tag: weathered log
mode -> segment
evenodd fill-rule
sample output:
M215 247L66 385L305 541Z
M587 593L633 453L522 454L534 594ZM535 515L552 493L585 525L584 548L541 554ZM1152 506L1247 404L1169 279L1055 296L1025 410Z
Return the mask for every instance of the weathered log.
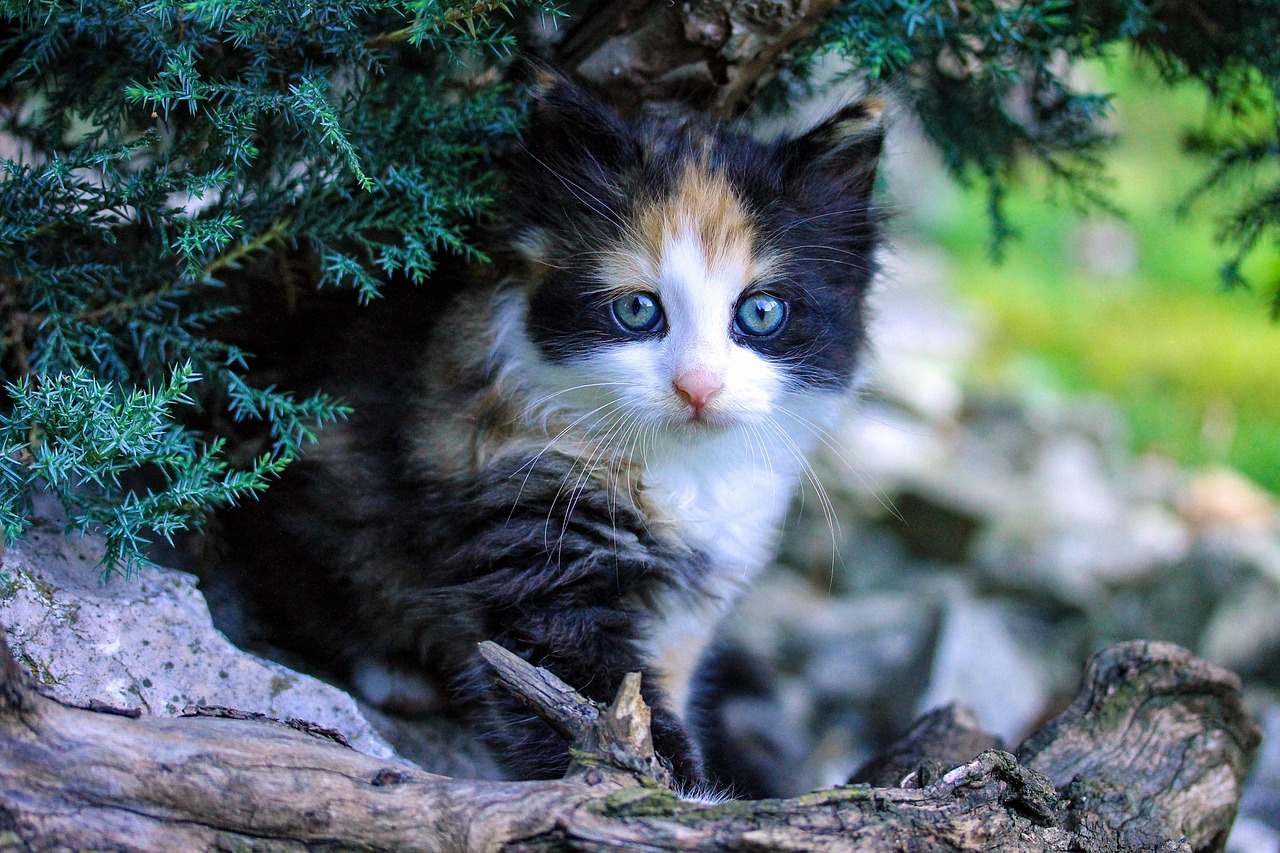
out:
M1245 767L1258 742L1257 729L1242 710L1236 677L1171 645L1136 643L1115 647L1095 660L1080 696L1068 711L1023 745L1023 763L1007 752L988 750L921 788L840 787L792 799L706 805L682 801L653 777L643 703L633 678L608 708L579 703L570 687L512 656L490 653L504 668L504 680L559 723L580 758L568 779L550 782L506 783L445 779L357 753L328 738L260 719L134 717L70 708L37 693L0 638L0 848L40 850L65 847L138 851L235 849L488 850L723 850L1174 851L1218 849L1234 815Z
M925 787L944 771L963 764L973 756L990 749L1004 749L1001 739L980 729L974 716L970 711L953 704L932 711L921 717L903 737L866 763L851 775L846 784L865 784L878 787Z
M1021 744L1016 753L1021 764L1045 774L1082 815L1097 816L1118 832L1125 849L1149 849L1158 836L1143 834L1163 826L1183 832L1194 850L1221 850L1236 812L1244 776L1262 735L1239 701L1240 682L1235 675L1169 643L1127 643L1108 648L1093 658L1071 707Z

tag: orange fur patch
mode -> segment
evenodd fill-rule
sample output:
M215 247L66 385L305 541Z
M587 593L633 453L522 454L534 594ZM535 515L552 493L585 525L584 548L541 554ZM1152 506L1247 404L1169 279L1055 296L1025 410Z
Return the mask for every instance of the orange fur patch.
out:
M723 175L692 165L682 175L673 193L661 203L642 212L637 223L645 250L658 258L666 244L679 239L685 234L693 234L702 246L709 267L733 266L743 268L752 267L754 235L751 220Z
M756 253L757 234L751 217L723 175L695 163L686 168L669 196L640 208L624 243L605 255L601 263L604 285L602 296L609 298L653 289L664 255L671 247L692 237L701 248L708 273L731 274L745 284L765 274L770 263Z

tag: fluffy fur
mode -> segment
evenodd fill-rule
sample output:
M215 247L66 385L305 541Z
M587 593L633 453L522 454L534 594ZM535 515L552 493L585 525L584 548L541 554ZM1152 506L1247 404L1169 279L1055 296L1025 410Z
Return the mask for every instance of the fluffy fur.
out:
M433 319L397 316L400 326L433 326L417 366L394 358L359 335L345 347L326 386L352 398L358 410L351 422L329 430L259 506L233 515L226 525L286 643L319 651L342 666L375 659L418 669L441 683L445 700L484 730L514 773L535 778L560 774L568 756L553 734L495 686L474 652L477 641L492 638L599 700L610 700L623 673L639 670L654 717L655 744L687 787L703 781L702 754L687 722L696 670L718 619L769 558L791 491L806 469L805 456L832 424L853 377L864 339L863 298L871 276L877 229L870 198L881 137L875 103L856 103L802 136L764 144L725 127L693 121L626 122L580 89L550 76L542 81L514 180L510 240L523 256L524 270L497 285L471 287ZM659 323L641 330L627 328L614 303L638 298L659 307ZM763 320L784 316L779 327L758 335L737 319L739 311ZM366 684L395 684L363 673Z

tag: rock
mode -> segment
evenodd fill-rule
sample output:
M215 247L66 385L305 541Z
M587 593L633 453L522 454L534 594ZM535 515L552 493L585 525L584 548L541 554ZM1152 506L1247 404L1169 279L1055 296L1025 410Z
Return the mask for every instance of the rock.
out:
M940 614L940 599L927 592L881 592L874 595L833 599L793 573L779 571L762 578L725 625L727 641L762 659L751 670L773 672L773 694L734 696L720 708L721 727L730 733L747 758L760 755L791 756L772 771L787 795L799 794L818 785L838 784L879 745L897 737L914 716L913 711L928 676ZM738 675L739 688L749 679Z
M974 318L946 291L946 257L938 252L914 247L906 251L881 252L882 269L870 299L870 339L875 342L867 385L878 396L933 424L956 419L965 397L959 381L960 367L973 355L978 341Z
M914 477L923 478L940 467L950 467L952 452L946 439L931 425L903 409L880 400L861 400L837 430L835 447L820 448L816 458L816 469L825 475L824 480L838 488L870 497L864 503L869 506L876 503L903 478Z
M967 558L972 542L985 520L983 514L975 510L974 501L961 499L938 499L930 492L923 489L919 491L904 491L897 494L892 501L894 512L884 518L885 525L901 539L909 555L915 558L934 560L946 563L961 563Z
M949 287L949 259L945 253L928 247L902 243L878 256L882 268L869 298L871 323L870 339L874 344L877 364L882 364L901 354L914 358L924 356L949 365L953 374L958 374L963 366L977 351L981 340L978 315L955 298Z
M222 706L282 719L299 718L339 732L358 750L379 758L396 758L394 751L359 712L353 698L333 687L235 648L214 626L192 574L145 566L130 576L103 582L98 568L103 546L96 537L65 537L60 525L38 518L23 541L7 543L0 582L0 622L16 655L48 693L62 701L83 706L94 703L161 716L177 716L192 705Z
M959 591L948 602L929 679L929 687L917 704L916 715L954 702L970 708L983 728L1010 743L1017 743L1043 714L1055 692L1054 666L1025 641L1028 636L1039 636L1047 641L1052 632L1045 624L1031 625L1027 616L1003 601L980 599ZM1073 644L1063 643L1069 655Z
M1202 635L1199 652L1203 656L1243 675L1255 674L1273 666L1280 652L1280 587L1269 579L1257 577L1236 584L1217 605Z
M1229 469L1219 467L1209 469L1193 476L1185 483L1178 496L1178 508L1187 519L1196 526L1218 525L1238 530L1262 531L1274 529L1279 519L1276 500L1263 490L1239 473Z
M1069 432L1045 443L1037 457L1030 485L1038 499L1040 510L1052 526L1063 527L1107 524L1121 512L1124 501L1115 484L1100 448L1086 436Z
M1265 531L1234 528L1223 525L1212 525L1197 531L1192 557L1207 567L1213 567L1218 593L1224 592L1241 577L1263 576L1280 585L1280 525Z
M1255 693L1251 709L1263 728L1262 746L1247 780L1240 808L1240 825L1244 826L1245 836L1273 842L1280 837L1280 698L1273 693L1260 702ZM1264 845L1256 848L1237 848L1252 853L1268 849ZM1256 704L1264 704L1264 708L1258 709Z
M954 419L961 409L964 397L953 364L930 357L900 354L891 360L887 360L878 368L873 388L878 394L891 400L932 423L937 423Z
M1153 631L1176 618L1188 626L1198 620L1197 633L1181 638L1206 657L1245 675L1274 679L1280 676L1280 534L1215 524L1198 532L1190 553L1177 573L1171 573L1151 597ZM1195 612L1206 611L1202 617Z
M1065 522L1046 515L1030 505L1025 516L999 519L986 529L974 547L974 564L985 578L1003 589L1056 600L1086 610L1100 606L1114 586L1139 583L1170 568L1184 558L1191 548L1191 535L1173 514L1156 504L1116 507L1114 517L1093 521L1078 518Z
M862 708L873 715L875 723L892 729L908 716L925 684L925 677L932 657L941 609L933 596L884 593L828 603L811 611L803 622L789 625L782 653L786 658L801 661L804 680L820 705Z

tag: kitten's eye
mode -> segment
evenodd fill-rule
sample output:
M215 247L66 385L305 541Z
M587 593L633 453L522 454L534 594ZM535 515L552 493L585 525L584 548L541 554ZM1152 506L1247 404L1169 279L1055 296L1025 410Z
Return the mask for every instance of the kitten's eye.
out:
M753 293L743 299L736 312L735 325L741 333L754 336L762 336L774 333L783 325L787 314L786 305L782 300L765 293Z
M634 293L618 297L611 302L613 312L619 323L627 330L639 333L653 331L659 328L663 321L663 313L655 297L645 293Z

